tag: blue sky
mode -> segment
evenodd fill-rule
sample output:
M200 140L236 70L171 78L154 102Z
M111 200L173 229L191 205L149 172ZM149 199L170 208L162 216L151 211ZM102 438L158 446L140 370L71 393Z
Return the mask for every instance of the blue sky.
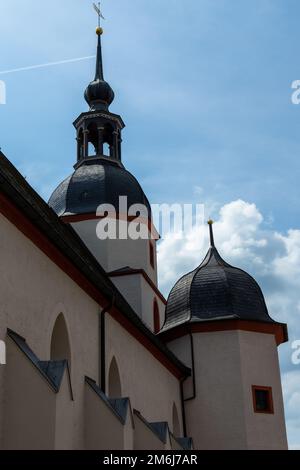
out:
M123 135L123 160L126 166L140 181L151 202L203 202L221 230L220 245L229 260L251 272L260 281L275 318L289 322L291 340L300 338L300 309L298 299L300 271L299 193L300 155L300 107L291 103L291 83L300 77L300 60L298 56L300 3L294 0L102 0L105 20L104 50L105 76L117 94L111 110L122 115L127 126ZM2 150L41 195L47 199L57 184L71 172L76 159L75 136L72 121L87 108L82 92L93 77L94 60L80 62L9 74L0 76L7 88L7 105L0 105L0 145ZM89 0L72 0L42 2L35 0L0 0L0 71L33 65L93 55L96 47L95 27L96 17ZM290 445L300 447L300 366L291 365L291 343L281 348L281 361L285 387L285 397ZM188 253L185 244L171 271L161 273L161 285L166 294L178 275L193 268L201 259L202 251L194 249ZM165 243L160 249L160 260L170 259L179 247Z

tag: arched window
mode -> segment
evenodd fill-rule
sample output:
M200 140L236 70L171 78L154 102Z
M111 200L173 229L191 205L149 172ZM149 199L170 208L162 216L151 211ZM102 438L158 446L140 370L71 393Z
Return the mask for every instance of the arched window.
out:
M89 157L94 156L95 156L96 152L94 144L91 142L89 142L88 145L88 155Z
M50 356L51 360L68 360L69 366L71 366L71 352L70 348L69 337L65 320L63 314L59 314L57 318L52 332Z
M106 143L103 144L103 155L109 157L110 155L110 147L109 143L104 142Z
M160 330L160 320L159 309L158 304L156 299L154 299L153 306L153 329L154 333L158 333Z
M87 148L88 153L87 157L92 157L98 154L98 145L99 144L98 139L98 131L96 123L90 123L87 129L88 131L88 150Z
M173 423L173 433L175 437L180 437L180 426L178 414L177 408L174 402L173 407L172 417Z
M111 362L109 370L108 387L108 394L110 398L120 398L122 397L122 393L120 377L118 366L115 358L113 358Z

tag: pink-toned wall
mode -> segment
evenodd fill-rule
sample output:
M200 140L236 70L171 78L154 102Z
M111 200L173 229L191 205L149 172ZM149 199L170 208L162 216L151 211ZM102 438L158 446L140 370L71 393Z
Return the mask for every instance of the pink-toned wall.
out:
M123 396L130 397L132 407L138 410L149 422L160 421L167 421L172 429L173 413L173 404L175 403L179 412L180 426L182 435L182 429L180 393L180 385L178 380L160 364L155 361L149 351L142 347L133 337L129 337L118 323L112 318L108 317L107 326L107 370L106 368L107 384L109 377L109 366L114 357L115 358L120 372L120 377Z
M142 274L136 273L138 274L116 277L112 277L112 280L116 286L124 296L133 309L146 325L154 332L154 299L156 299L159 311L160 319L160 326L162 327L164 320L165 305L160 298L154 291L144 278Z
M195 449L287 449L287 443L280 374L276 342L274 335L236 330L193 334L194 343L196 398L185 403L188 430L188 434L193 436ZM259 414L254 412L252 393L252 385L272 387L274 403L274 414ZM187 352L189 347L188 338L184 337L170 342L169 346L187 365L191 366L191 360Z
M157 284L157 271L156 250L154 250L155 265L154 269L150 264L149 241L141 239L137 240L129 239L114 239L100 240L97 236L97 226L99 219L95 220L87 220L76 222L71 224L73 228L78 234L107 272L110 272L127 266L144 270L155 284ZM128 226L128 222L121 222L124 226L125 234Z
M10 328L26 338L27 343L41 360L49 360L51 339L54 325L59 314L63 313L68 330L71 353L71 380L74 398L72 403L65 384L61 388L62 396L55 403L53 420L56 424L55 436L48 439L49 448L62 448L83 449L85 444L85 388L84 377L88 376L98 381L99 369L99 314L102 308L69 277L4 217L0 215L0 231L1 235L0 252L1 265L0 276L0 338L8 340L5 329ZM151 421L169 421L171 426L173 402L180 411L179 382L156 358L114 320L107 315L107 364L115 356L119 366L124 395L131 399L132 406L138 409ZM12 371L13 361L10 365L0 366L0 418L2 417L6 398L11 392L5 377L5 371L9 371L9 377L22 377L18 368ZM33 367L33 379L29 378L29 382L34 389L36 381L44 380ZM62 409L66 409L65 419L59 425L59 417ZM3 422L1 418L2 428L2 440L0 446L3 446ZM32 415L31 424L39 417ZM13 447L13 442L7 443L8 447ZM53 392L50 390L49 401Z

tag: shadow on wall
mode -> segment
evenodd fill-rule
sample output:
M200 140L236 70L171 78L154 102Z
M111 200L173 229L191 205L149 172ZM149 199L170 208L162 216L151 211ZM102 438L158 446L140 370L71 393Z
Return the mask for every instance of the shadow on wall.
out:
M50 358L52 360L68 360L69 367L71 370L71 352L68 332L66 323L63 315L64 314L60 313L57 318L53 329L51 341Z
M111 398L121 398L122 396L122 391L119 370L115 357L114 356L111 362L109 370L108 391L108 396Z

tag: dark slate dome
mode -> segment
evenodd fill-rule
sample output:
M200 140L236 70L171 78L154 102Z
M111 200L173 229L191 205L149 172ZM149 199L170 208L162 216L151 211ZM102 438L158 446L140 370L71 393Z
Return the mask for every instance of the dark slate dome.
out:
M222 259L216 248L212 245L201 265L190 273L182 277L175 285L171 291L167 303L164 330L171 328L183 323L230 319L254 320L265 322L273 322L268 312L262 291L254 278L241 269L231 266Z
M151 210L149 202L136 178L124 168L122 164L113 162L108 159L102 158L85 160L83 164L76 169L73 174L64 180L53 193L49 201L49 206L56 212L58 216L69 215L90 214L95 213L100 204L112 204L117 210L119 206L119 196L127 196L128 207L134 204L142 204L146 206L148 211L149 217L151 217Z

